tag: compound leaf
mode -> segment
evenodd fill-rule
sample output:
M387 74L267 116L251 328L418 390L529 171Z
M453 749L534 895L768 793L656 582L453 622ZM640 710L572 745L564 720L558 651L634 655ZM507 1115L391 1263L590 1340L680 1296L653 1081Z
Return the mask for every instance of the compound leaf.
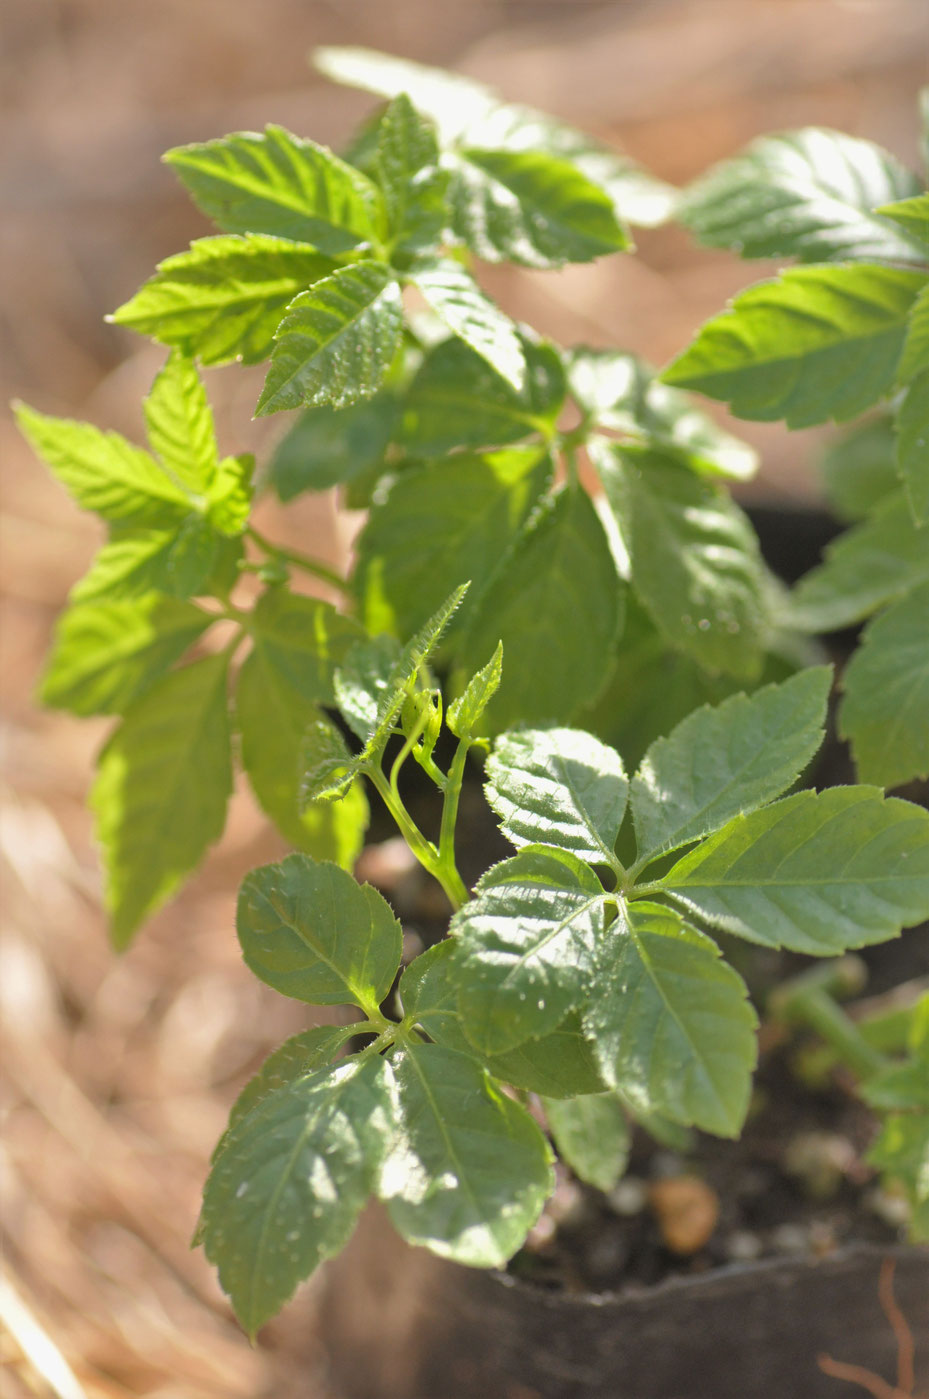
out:
M519 394L526 381L526 363L521 341L512 322L481 290L461 265L453 260L438 260L418 266L408 276L430 307L449 329L479 355Z
M528 1112L501 1091L487 1072L472 1058L436 1044L410 1045L394 1061L397 1131L382 1167L377 1193L386 1203L391 1221L405 1240L470 1266L499 1267L520 1247L554 1185L548 1145Z
M368 1022L360 1022L352 1025L324 1025L311 1028L288 1038L264 1060L259 1071L249 1080L236 1099L230 1111L228 1127L232 1127L258 1104L275 1091L288 1085L298 1078L328 1066L348 1040L363 1031ZM225 1133L213 1154L214 1161L224 1149L226 1138Z
M232 781L229 723L226 693L228 657L217 655L201 659L156 681L130 710L104 748L90 800L106 869L106 906L111 917L112 938L118 947L126 946L140 923L175 890L184 877L197 867L207 848L222 834Z
M910 270L864 265L798 267L785 270L778 279L758 284L736 298L731 308L707 323L689 348L662 374L664 381L729 403L736 416L765 422L783 418L791 429L850 419L886 396L895 383L912 303L926 282L925 274Z
M756 943L821 956L835 955L847 949L883 941L929 916L929 812L899 799L885 799L879 788L852 785L819 792L804 791L749 814L739 816L682 858L659 883L669 895L712 923Z
M278 864L265 865L249 874L240 889L236 926L246 964L261 979L280 993L315 1004L351 1003L374 1009L386 995L401 961L402 939L400 927L383 897L369 885L359 885L348 872L329 862L318 862L304 854L292 854Z
M781 684L771 684L749 696L738 694L713 707L706 705L683 720L668 737L653 742L631 784L631 803L637 839L639 865L716 830L741 812L749 811L778 797L793 783L822 743L831 679L829 667L808 667Z

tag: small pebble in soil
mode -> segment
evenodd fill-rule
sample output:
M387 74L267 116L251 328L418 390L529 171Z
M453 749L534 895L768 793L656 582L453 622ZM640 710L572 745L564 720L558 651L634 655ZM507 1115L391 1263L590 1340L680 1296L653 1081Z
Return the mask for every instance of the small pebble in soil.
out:
M724 1243L725 1256L732 1262L752 1262L762 1255L764 1248L762 1240L755 1234L745 1230L736 1230L731 1233Z
M796 1179L809 1199L824 1201L834 1198L848 1176L854 1173L857 1163L857 1156L854 1148L847 1138L838 1134L821 1131L809 1131L797 1134L788 1144L784 1156L784 1165L787 1173Z
M652 1178L658 1180L668 1178L675 1178L680 1177L686 1173L686 1166L684 1160L674 1152L662 1150L655 1152L650 1164L650 1171Z
M588 1244L584 1260L586 1274L595 1287L609 1285L617 1280L627 1260L628 1254L628 1246L621 1226L608 1224L601 1233Z
M719 1200L714 1190L696 1175L680 1175L674 1178L656 1180L649 1186L648 1195L650 1205L658 1223L663 1243L672 1252L680 1256L691 1256L704 1247L714 1232L719 1216Z
M792 1223L786 1223L776 1227L771 1233L771 1243L776 1252L788 1255L798 1255L807 1252L809 1245L809 1234L806 1228L800 1225Z
M647 1183L638 1177L630 1175L623 1178L608 1194L606 1198L610 1209L616 1214L623 1217L633 1217L641 1213L646 1206L648 1195Z
M902 1228L908 1223L910 1214L909 1207L905 1198L876 1187L865 1195L864 1203L867 1209L885 1223L895 1228Z

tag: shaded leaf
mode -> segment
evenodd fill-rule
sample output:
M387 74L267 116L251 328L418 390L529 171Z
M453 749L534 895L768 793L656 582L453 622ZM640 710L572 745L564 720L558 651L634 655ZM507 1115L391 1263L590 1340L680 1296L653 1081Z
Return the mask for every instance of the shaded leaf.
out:
M621 1102L613 1092L590 1094L566 1100L557 1100L543 1097L542 1103L555 1145L559 1154L581 1181L603 1191L608 1191L614 1187L625 1172L631 1140L631 1129Z
M356 480L382 462L395 427L398 411L394 394L384 391L367 400L362 400L338 410L326 405L304 410L273 452L269 468L270 478L281 500L286 502L306 490L322 490Z
M325 1025L314 1027L291 1036L266 1058L257 1074L252 1077L239 1094L230 1110L229 1129L273 1092L290 1084L296 1079L329 1065L339 1051L351 1038L360 1033L368 1022L360 1022L352 1025ZM213 1160L223 1151L226 1138L225 1133L214 1153Z
M847 521L854 521L865 518L890 494L896 491L899 485L895 460L895 441L892 416L885 414L862 423L845 434L825 452L819 466L830 506L839 517Z
M513 323L481 290L463 267L451 258L417 266L409 273L409 278L435 313L449 329L479 355L518 393L525 384L527 370L522 344Z
M920 293L916 299L907 325L906 338L898 372L899 383L906 383L929 370L929 284Z
M926 525L929 521L929 366L909 385L899 409L896 422L897 444L897 466L916 525Z

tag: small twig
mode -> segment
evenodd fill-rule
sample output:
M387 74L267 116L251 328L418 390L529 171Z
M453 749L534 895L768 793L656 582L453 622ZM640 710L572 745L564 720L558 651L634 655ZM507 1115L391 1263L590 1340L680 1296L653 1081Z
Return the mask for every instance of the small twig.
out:
M912 1332L906 1319L895 1298L893 1287L895 1264L894 1259L886 1259L882 1265L879 1279L878 1292L881 1308L894 1333L898 1349L897 1388L907 1395L912 1395L915 1382L915 1347Z
M862 1367L837 1361L825 1353L816 1358L820 1370L828 1376L858 1384L877 1399L908 1399L901 1392L876 1375Z

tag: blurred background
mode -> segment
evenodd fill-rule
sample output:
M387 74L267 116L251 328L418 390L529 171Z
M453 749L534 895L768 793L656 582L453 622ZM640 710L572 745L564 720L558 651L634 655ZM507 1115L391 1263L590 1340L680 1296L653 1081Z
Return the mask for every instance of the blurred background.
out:
M328 144L341 144L370 101L312 75L304 57L315 44L361 44L460 70L617 144L665 179L681 184L763 131L821 123L878 141L912 164L916 161L915 91L928 78L929 14L925 0L464 0L157 0L4 0L0 22L0 282L0 374L3 403L18 395L40 409L140 435L140 403L163 352L103 323L162 259L209 230L158 157L167 147L273 121ZM299 1007L262 988L241 964L233 931L234 894L243 872L283 850L247 797L236 798L226 836L203 872L119 960L107 948L86 793L94 754L108 726L35 710L31 695L56 613L98 543L98 530L32 460L3 410L0 437L3 478L0 561L3 702L2 873L5 917L0 959L5 1068L0 1183L9 1282L0 1293L0 1390L11 1399L34 1394L62 1399L331 1399L314 1329L314 1285L305 1289L253 1350L236 1327L203 1256L188 1249L208 1157L237 1089L271 1046L303 1025ZM663 363L730 294L767 270L697 249L679 229L640 232L639 253L554 274L495 269L484 279L510 313L560 340L619 345ZM777 500L817 497L813 460L826 434L739 425L763 451L763 473L751 490ZM327 500L306 500L281 513L270 501L260 506L260 527L334 560L344 556L353 525ZM257 376L234 367L209 374L223 450L262 449L284 425L251 422Z

